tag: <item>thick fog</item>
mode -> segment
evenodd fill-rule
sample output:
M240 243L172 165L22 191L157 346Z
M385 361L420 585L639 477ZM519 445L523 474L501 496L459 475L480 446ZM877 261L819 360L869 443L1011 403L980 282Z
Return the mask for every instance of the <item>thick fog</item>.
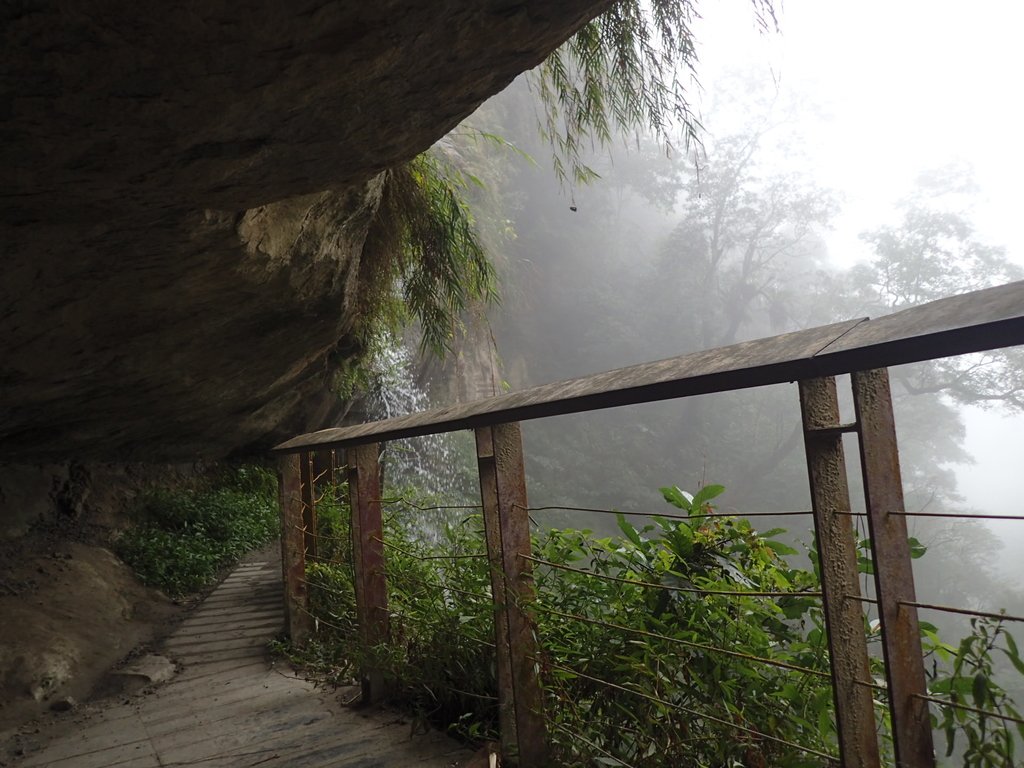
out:
M1013 35L1023 12L1007 4L875 3L853 5L789 1L779 9L780 34L762 34L744 2L705 4L696 30L701 60L692 100L703 126L703 147L665 146L636 136L585 157L601 178L588 186L561 186L551 171L550 151L537 135L536 96L522 79L489 103L462 130L499 134L518 148L511 152L487 138L485 150L466 150L485 187L477 220L500 268L502 305L490 311L485 343L494 341L505 386L515 389L853 317L873 316L962 291L1021 278L1024 235L1015 227L1016 181L1024 172L1009 74L1017 70ZM658 488L672 483L690 491L711 481L727 487L721 506L739 513L807 510L809 504L795 384L532 422L524 426L531 503L665 512ZM1015 350L892 371L908 512L1020 514L1018 473L1024 355ZM1024 522L980 522L921 517L911 519L912 531L931 551L915 564L923 600L1024 614L1024 567L1020 562ZM614 531L614 517L538 511L537 522ZM810 542L809 517L787 517L763 521L788 527L796 540ZM853 495L860 493L854 445L847 449ZM926 619L952 627L956 620L930 614Z

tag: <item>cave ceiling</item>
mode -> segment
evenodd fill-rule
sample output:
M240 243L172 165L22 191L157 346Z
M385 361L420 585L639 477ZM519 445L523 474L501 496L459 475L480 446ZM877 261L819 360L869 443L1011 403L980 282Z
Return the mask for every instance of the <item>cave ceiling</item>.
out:
M65 457L99 460L175 460L220 456L330 421L339 404L325 387L332 365L354 349L349 312L363 238L379 197L379 173L425 149L609 3L590 0L511 2L447 0L436 2L206 2L5 3L0 11L0 167L3 173L0 248L0 461L32 461Z

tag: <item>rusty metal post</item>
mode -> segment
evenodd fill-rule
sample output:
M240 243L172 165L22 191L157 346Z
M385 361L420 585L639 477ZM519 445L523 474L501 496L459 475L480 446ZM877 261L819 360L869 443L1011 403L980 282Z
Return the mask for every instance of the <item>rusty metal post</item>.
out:
M547 765L548 745L543 710L543 699L537 667L538 643L528 607L535 597L531 562L525 558L531 554L528 506L521 434L518 422L477 428L476 441L487 549L495 609L495 624L501 751L506 764L528 767Z
M851 373L853 396L857 419L864 489L873 553L876 589L886 670L896 763L899 768L932 768L935 762L931 725L927 701L919 697L927 694L925 670L916 608L911 604L916 600L911 557L904 511L903 491L888 372L885 368Z
M504 609L505 581L500 528L497 477L494 461L494 449L492 427L482 427L475 431L479 472L492 597L495 602L494 623L496 650L496 671L499 705L499 736L502 756L514 755L517 750L516 726L513 690L513 677L508 640L508 614Z
M315 453L306 451L300 454L299 462L300 474L300 489L302 504L302 516L303 538L306 556L310 558L315 558L317 554L316 520L315 503L314 472L314 461Z
M348 471L356 606L362 645L368 660L362 671L362 695L365 702L377 701L388 696L384 672L372 660L375 656L374 649L387 642L389 635L389 621L384 554L379 461L379 444L373 443L347 449Z
M338 476L344 462L344 456L342 452L337 449L331 449L329 453L330 467L330 477L331 485L336 488L339 484L338 480Z
M281 514L281 537L285 608L288 635L295 646L302 646L313 632L313 622L309 610L309 599L305 571L305 552L303 526L303 502L301 497L300 458L299 454L288 454L279 459L278 469L279 506Z
M854 529L849 514L850 504L835 377L799 381L799 388L805 447L817 547L819 553L824 612L827 628L840 757L843 768L880 768L880 758L871 690L862 683L870 680L869 660L862 607L856 598L860 596Z

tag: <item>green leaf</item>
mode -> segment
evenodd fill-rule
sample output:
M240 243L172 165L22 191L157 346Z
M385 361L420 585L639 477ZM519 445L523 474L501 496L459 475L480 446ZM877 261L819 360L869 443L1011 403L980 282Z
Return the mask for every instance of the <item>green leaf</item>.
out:
M921 544L919 540L915 537L908 537L908 544L910 548L910 555L912 559L917 559L925 555L928 548Z
M659 489L666 501L674 506L685 511L690 512L692 508L692 503L693 497L680 489L676 486L667 486Z
M951 689L950 693L955 694L954 701L959 697L963 697L972 694L974 684L973 680L967 677L959 676L951 677L950 683ZM957 712L962 714L962 710Z
M922 627L922 634L930 643L930 647L926 644L927 649L933 651L944 661L949 662L953 657L956 652L956 647L947 643L943 642L937 632Z
M1000 649L1007 657L1020 674L1024 676L1024 662L1019 655L1018 648L1014 639L1009 632L1003 632L1008 648L1004 649Z
M1015 706L1007 701L1003 701L1003 707L1007 714L1011 717L1018 719L1022 718L1021 714L1015 707Z
M988 698L988 677L984 674L980 672L975 675L972 685L972 695L976 706L980 708L984 707Z
M821 708L818 713L817 725L819 733L822 739L827 739L832 729L832 723L829 711L825 708Z
M793 555L798 554L797 550L781 542L774 540L766 540L765 545L771 549L777 554L781 556Z
M642 541L635 527L619 512L616 517L617 522L620 529L623 533L632 543L638 547L642 545Z
M973 635L969 635L962 639L957 651L957 658L959 663L963 663L970 655L974 644L975 636ZM974 621L972 618L972 627Z
M701 509L706 503L720 495L726 490L724 486L716 484L710 484L702 487L693 498L691 503L692 509Z

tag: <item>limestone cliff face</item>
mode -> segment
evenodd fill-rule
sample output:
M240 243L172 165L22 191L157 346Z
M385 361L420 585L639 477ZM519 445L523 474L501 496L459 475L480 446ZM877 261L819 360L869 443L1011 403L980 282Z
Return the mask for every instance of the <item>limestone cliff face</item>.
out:
M353 351L350 310L364 237L380 197L380 171L423 150L520 72L534 65L585 21L608 5L608 0L469 0L350 2L201 2L141 4L124 0L54 4L23 0L0 8L0 264L0 461L184 459L225 453L323 423L338 406L323 390L333 359Z

